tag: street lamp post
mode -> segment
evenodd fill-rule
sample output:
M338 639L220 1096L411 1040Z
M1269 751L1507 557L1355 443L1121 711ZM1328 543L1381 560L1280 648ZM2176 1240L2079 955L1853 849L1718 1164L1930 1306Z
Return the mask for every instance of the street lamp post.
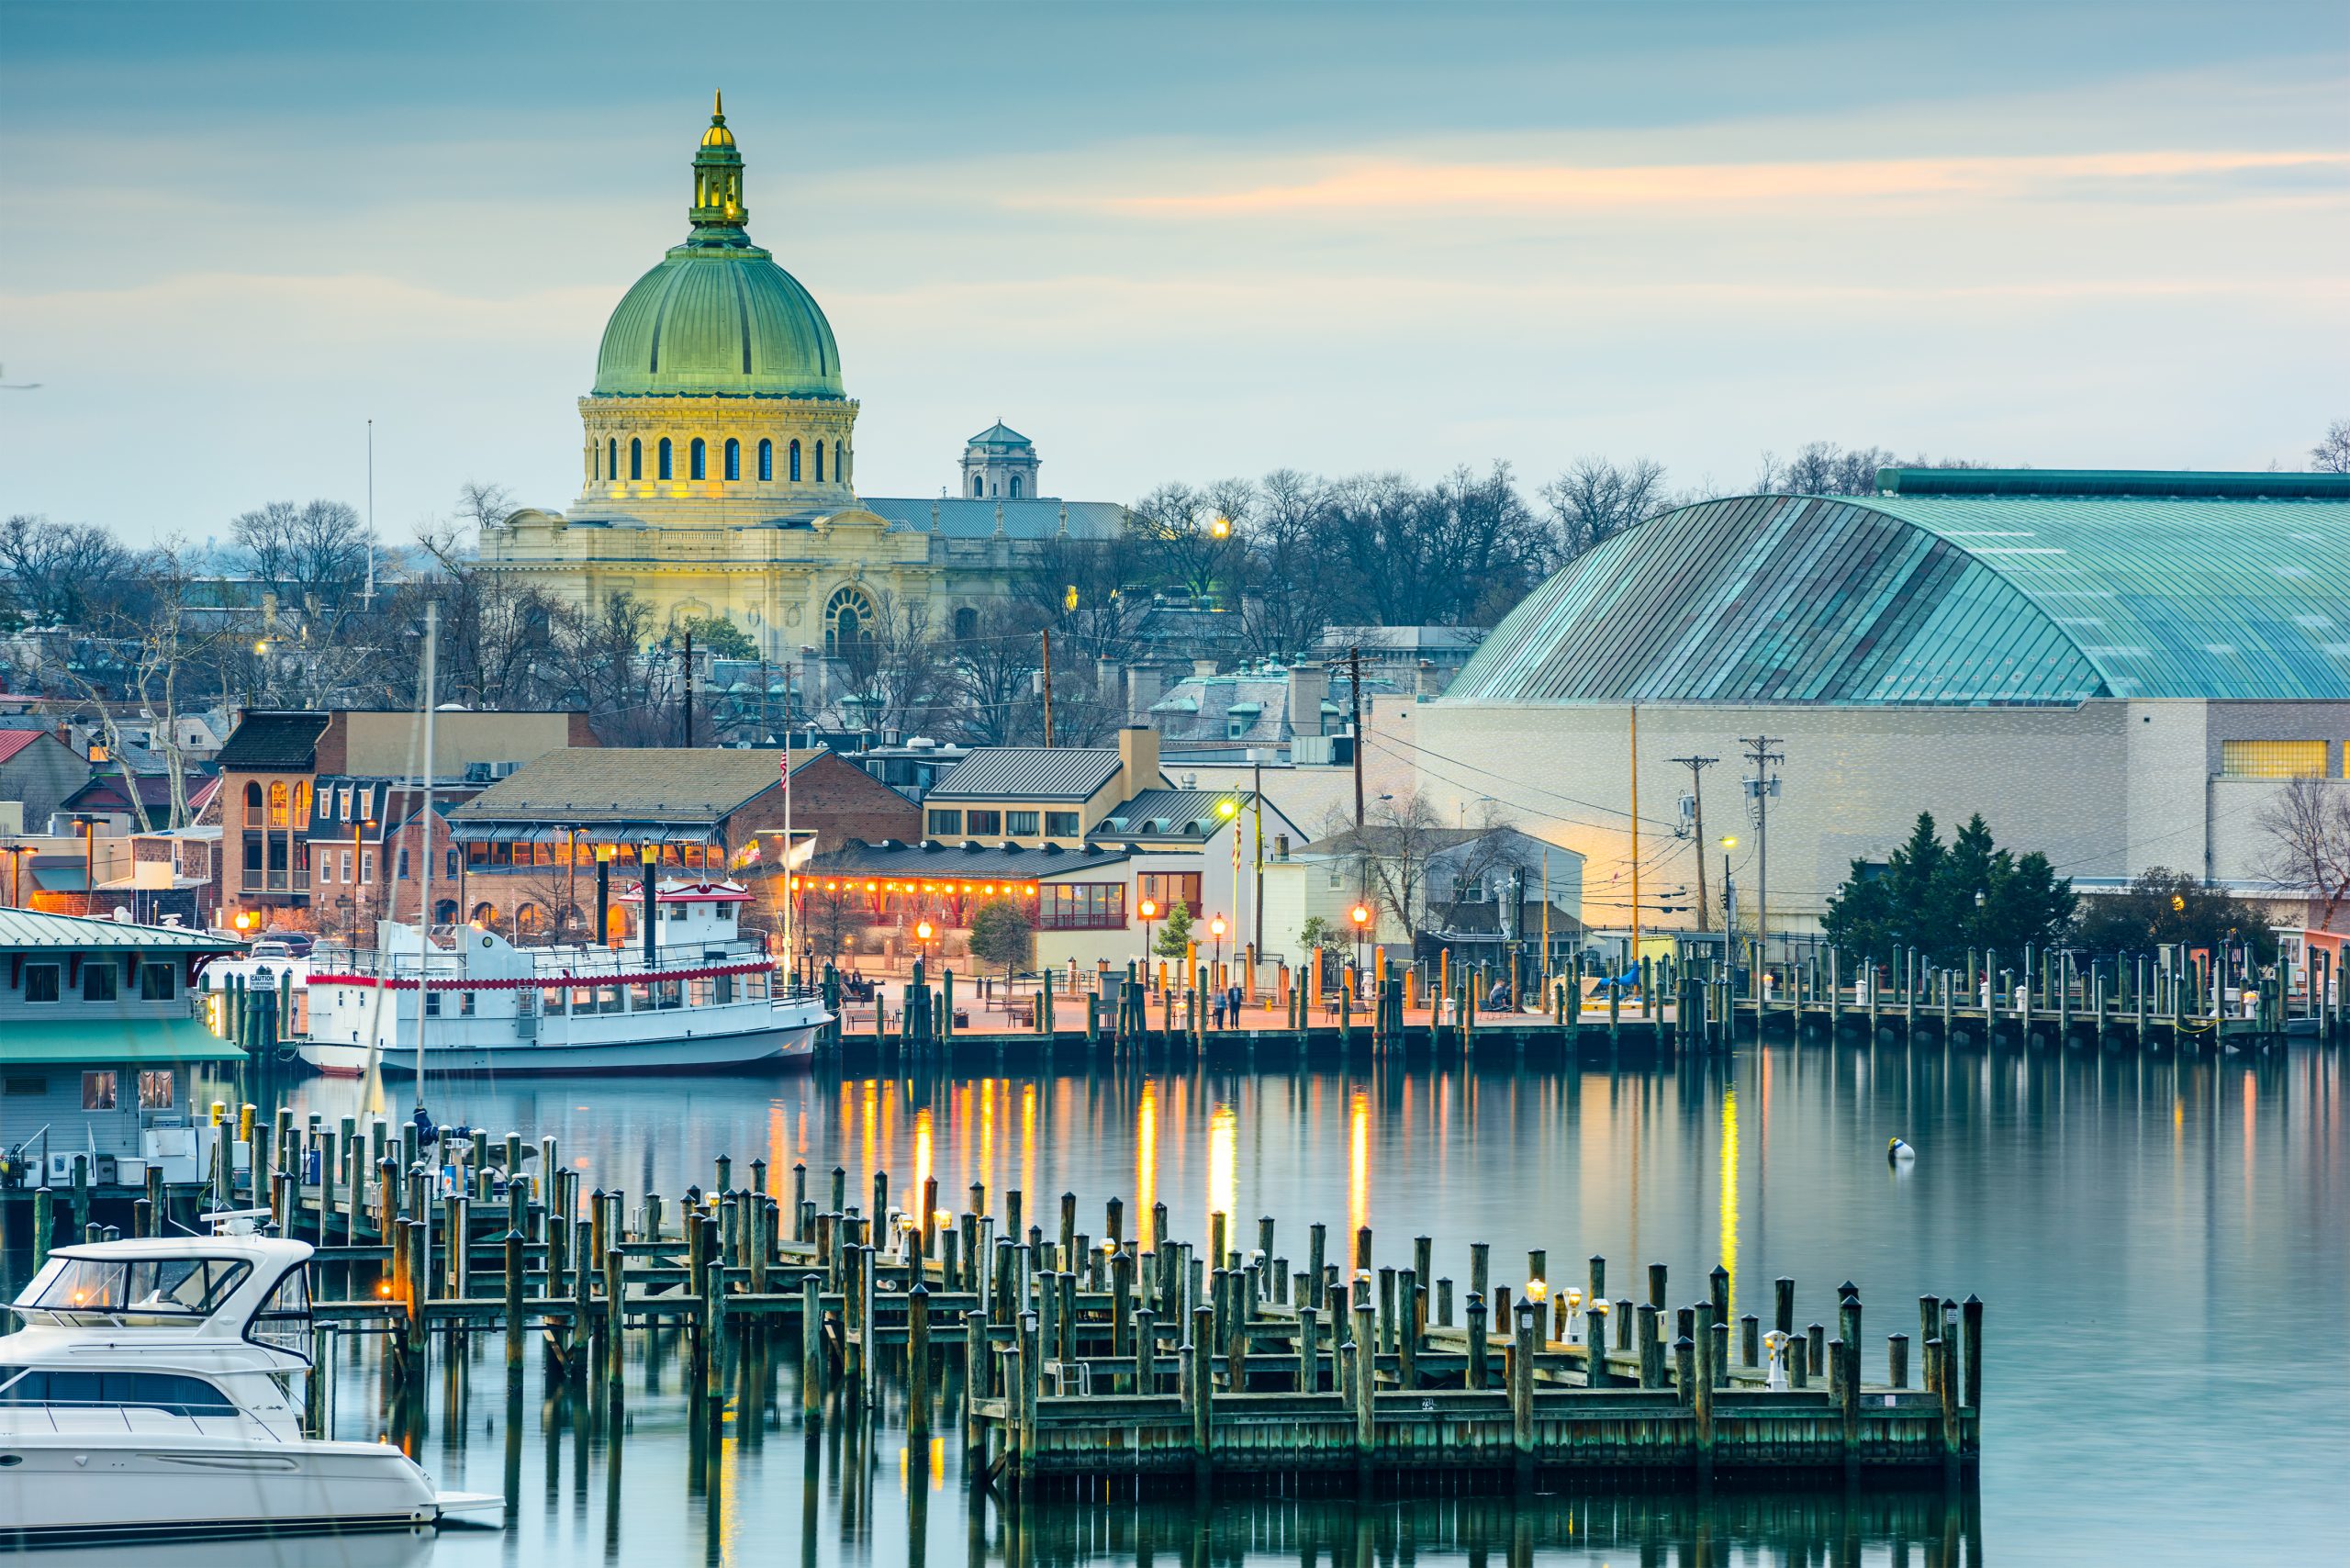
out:
M1211 930L1214 942L1215 965L1220 974L1222 959L1222 944L1226 929L1226 923L1223 915L1217 914L1211 921Z
M1359 994L1361 987L1365 962L1363 948L1367 931L1371 917L1371 911L1364 903L1359 902L1350 910L1350 918L1355 929L1357 953L1356 985Z
M1152 951L1150 927L1158 912L1155 901L1145 896L1138 903L1137 912L1142 922L1145 935L1145 943L1142 959L1146 990L1149 987Z
M917 959L925 959L928 956L928 947L935 934L935 928L932 921L925 917L917 921L914 930L917 946Z

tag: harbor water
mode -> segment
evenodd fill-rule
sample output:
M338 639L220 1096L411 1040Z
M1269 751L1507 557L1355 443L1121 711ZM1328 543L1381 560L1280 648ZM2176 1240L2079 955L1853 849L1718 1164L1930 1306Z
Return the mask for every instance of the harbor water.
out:
M1465 1285L1471 1240L1492 1242L1495 1282L1519 1282L1534 1248L1563 1285L1600 1253L1622 1294L1645 1263L1670 1264L1673 1303L1695 1299L1717 1260L1731 1271L1732 1313L1768 1312L1774 1277L1796 1279L1798 1322L1832 1321L1836 1285L1851 1279L1869 1309L1870 1376L1882 1377L1886 1332L1915 1329L1919 1294L1980 1295L1988 1305L1980 1487L1953 1494L1745 1487L1703 1498L1611 1486L1561 1495L1000 1505L969 1487L947 1406L923 1448L909 1449L899 1379L867 1417L802 1417L796 1338L751 1358L713 1439L688 1418L685 1357L673 1337L635 1335L623 1399L610 1406L601 1384L550 1398L534 1357L520 1400L509 1400L499 1340L477 1338L459 1377L438 1342L416 1454L444 1487L506 1494L504 1528L386 1540L188 1548L186 1561L375 1564L755 1563L1934 1563L2336 1562L2349 1534L2350 1163L2341 1060L2311 1049L2183 1063L2132 1054L1984 1052L1852 1043L1744 1046L1728 1064L1619 1071L1126 1072L1033 1079L688 1078L431 1083L436 1119L556 1137L584 1182L677 1197L731 1156L738 1182L762 1159L774 1192L804 1162L814 1193L838 1164L856 1194L878 1168L904 1193L935 1175L944 1205L960 1209L969 1184L1023 1192L1032 1216L1072 1191L1092 1232L1111 1195L1144 1220L1162 1202L1178 1238L1203 1238L1210 1211L1279 1220L1281 1250L1302 1259L1308 1223L1374 1227L1379 1262L1405 1261L1415 1235L1434 1237L1437 1272ZM335 1433L371 1439L386 1430L380 1359L364 1340L338 1352ZM405 1084L372 1106L353 1081L297 1083L297 1114L408 1110ZM1914 1162L1887 1161L1890 1137L1915 1147Z

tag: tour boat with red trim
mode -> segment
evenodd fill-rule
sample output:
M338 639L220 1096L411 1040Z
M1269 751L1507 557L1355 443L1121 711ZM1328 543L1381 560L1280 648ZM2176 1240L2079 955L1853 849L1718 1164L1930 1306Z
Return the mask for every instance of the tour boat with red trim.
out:
M725 1069L808 1059L830 1015L817 996L790 993L762 943L740 935L736 914L751 895L737 883L672 881L658 884L655 918L642 923L644 940L623 948L584 945L516 947L492 931L466 924L443 946L412 926L385 922L373 952L321 956L308 978L308 1035L294 1044L305 1062L327 1074L436 1074L643 1072ZM419 1004L426 1028L419 1041Z

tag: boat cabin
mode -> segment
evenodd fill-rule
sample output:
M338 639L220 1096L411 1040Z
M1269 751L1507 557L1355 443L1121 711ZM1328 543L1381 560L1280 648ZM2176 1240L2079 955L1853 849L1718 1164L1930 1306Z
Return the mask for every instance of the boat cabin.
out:
M10 1186L69 1185L76 1156L86 1161L85 1180L97 1184L140 1185L150 1161L161 1161L168 1182L201 1180L198 1112L232 1076L244 1053L214 1034L206 1021L199 976L207 962L241 949L242 943L190 929L0 909L0 1153Z

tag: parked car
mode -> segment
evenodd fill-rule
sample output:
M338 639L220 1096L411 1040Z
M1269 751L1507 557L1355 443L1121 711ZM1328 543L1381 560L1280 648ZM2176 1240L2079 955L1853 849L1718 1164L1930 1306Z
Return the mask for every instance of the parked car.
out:
M291 962L297 956L285 944L273 940L256 942L245 956L248 959L255 961Z
M268 930L261 934L253 956L259 956L259 945L274 944L281 947L285 955L295 958L309 958L315 945L314 938L308 934L297 931Z

